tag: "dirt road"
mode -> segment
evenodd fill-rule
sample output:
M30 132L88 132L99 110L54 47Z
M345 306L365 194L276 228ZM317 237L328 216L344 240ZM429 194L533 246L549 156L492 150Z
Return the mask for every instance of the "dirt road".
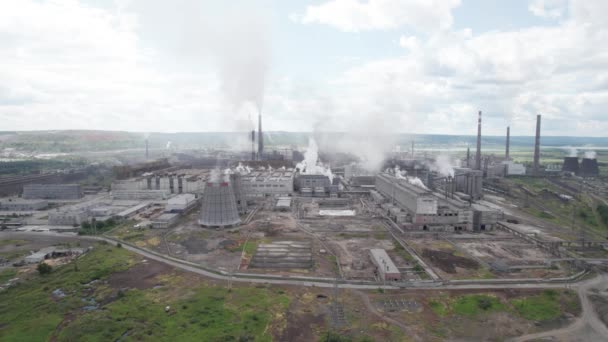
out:
M608 329L599 318L590 301L587 293L592 289L600 287L604 287L608 285L608 276L602 275L579 284L577 291L580 299L582 310L582 315L572 324L563 328L551 331L526 335L510 340L513 342L520 342L550 338L556 341L587 341L591 342L602 341L608 341Z

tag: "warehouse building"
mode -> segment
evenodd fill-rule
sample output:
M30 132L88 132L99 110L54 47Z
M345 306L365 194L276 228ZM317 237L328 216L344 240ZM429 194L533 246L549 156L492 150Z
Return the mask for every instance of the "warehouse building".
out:
M392 260L388 255L384 249L370 249L369 252L372 263L376 266L376 272L379 278L383 281L398 281L401 279L401 275L398 269Z
M48 206L48 201L40 199L35 199L31 200L18 198L10 198L8 199L3 199L0 203L0 210L9 211L33 211L46 209Z
M80 184L28 184L23 187L23 193L22 197L25 199L49 199L72 200L83 198L84 194Z
M273 169L269 170L257 169L249 173L240 175L242 190L247 197L283 196L291 196L294 191L294 174L293 169Z
M197 205L197 200L195 194L180 194L168 200L168 203L165 211L171 213L180 213L187 212L192 209Z
M386 211L387 216L391 217L406 229L415 229L439 231L453 230L451 231L473 230L473 212L469 203L455 198L450 198L413 184L404 179L397 178L387 173L382 173L376 176L376 190L388 200L382 206Z

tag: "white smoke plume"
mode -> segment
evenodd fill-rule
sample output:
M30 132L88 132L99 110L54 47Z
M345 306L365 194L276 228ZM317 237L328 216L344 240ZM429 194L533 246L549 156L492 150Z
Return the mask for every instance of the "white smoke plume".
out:
M318 154L318 147L315 139L311 137L309 140L309 144L305 153L304 154L304 160L296 165L296 168L298 168L302 174L312 174L325 175L329 177L330 182L333 181L334 176L331 171L330 167L324 165L319 161Z
M577 157L578 153L578 151L575 147L569 146L564 146L563 149L568 153L568 157Z
M404 180L408 182L408 183L426 190L428 190L428 189L424 184L420 178L416 177L409 176L408 177L407 172L408 171L402 170L397 166L395 166L394 169L387 169L385 172L392 174L398 179Z
M597 155L598 154L594 151L585 151L584 156L585 158L590 159L596 159Z
M171 148L172 142L170 141L168 141L166 145L166 149L169 150Z
M454 177L454 167L451 158L447 155L441 154L436 157L434 162L428 164L431 171L434 171L445 177L449 176Z
M247 174L251 173L251 169L249 166L245 165L245 166L240 163L239 161L239 163L235 169L236 172L242 174Z

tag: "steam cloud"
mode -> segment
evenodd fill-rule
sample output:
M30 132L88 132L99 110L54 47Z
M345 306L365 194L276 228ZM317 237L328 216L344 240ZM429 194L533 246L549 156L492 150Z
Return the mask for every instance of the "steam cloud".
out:
M329 177L330 181L333 181L334 176L331 171L330 167L323 165L318 159L318 147L315 139L311 137L309 140L309 144L307 149L304 155L304 160L296 165L296 168L300 169L300 172L304 174L312 174L325 175Z
M407 172L408 171L402 170L397 166L395 166L393 170L387 169L386 172L394 174L394 176L398 179L404 180L408 182L410 184L417 186L426 190L428 190L428 189L424 184L420 178L416 177L409 176L408 177Z
M585 151L584 156L585 158L592 159L596 159L597 153L594 151Z
M429 164L430 170L438 173L443 176L449 176L454 177L454 168L451 160L449 156L441 154L436 157L434 162Z

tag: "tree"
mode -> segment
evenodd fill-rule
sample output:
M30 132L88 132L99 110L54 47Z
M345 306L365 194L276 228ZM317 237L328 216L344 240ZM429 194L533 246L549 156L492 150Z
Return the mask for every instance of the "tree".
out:
M52 269L52 266L48 264L43 261L44 262L40 262L37 267L37 271L38 271L40 275L45 275L51 273Z

